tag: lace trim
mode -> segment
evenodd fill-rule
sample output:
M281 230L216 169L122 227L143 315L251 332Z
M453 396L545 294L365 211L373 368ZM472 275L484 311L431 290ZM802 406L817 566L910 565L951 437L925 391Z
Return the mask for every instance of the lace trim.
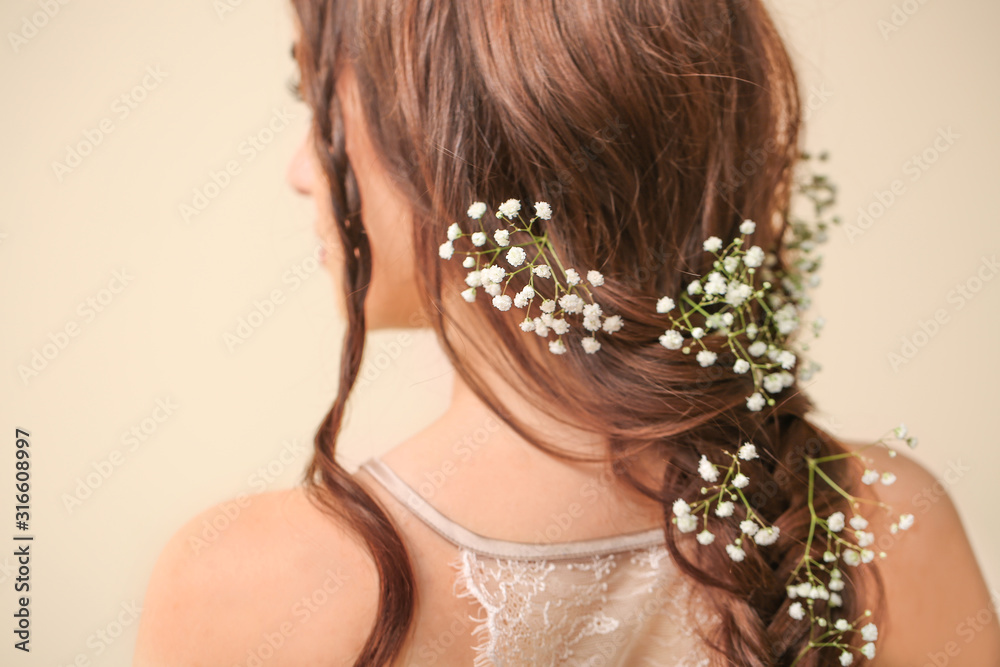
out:
M649 605L650 593L657 593L659 584L677 580L672 569L662 566L669 553L663 545L655 545L649 549L590 557L579 562L562 563L484 558L472 550L460 549L457 559L449 563L456 572L453 592L457 597L476 599L484 612L478 617L469 617L475 624L472 632L475 654L474 667L509 667L523 665L592 667L596 665L623 664L635 635L654 614L666 613L669 617L669 636L664 638L652 636L642 638L657 643L656 655L671 656L674 662L658 662L648 658L639 664L679 667L707 667L710 663L684 609L689 598L679 599L669 586L659 590L665 597ZM592 643L587 651L577 651L584 639L600 635L609 637L616 634L614 644L627 653L616 662L608 662L608 656L597 652ZM609 606L626 613L618 619L607 613ZM609 588L609 583L617 574L625 577L612 582L620 585ZM699 621L707 622L708 616L699 614Z

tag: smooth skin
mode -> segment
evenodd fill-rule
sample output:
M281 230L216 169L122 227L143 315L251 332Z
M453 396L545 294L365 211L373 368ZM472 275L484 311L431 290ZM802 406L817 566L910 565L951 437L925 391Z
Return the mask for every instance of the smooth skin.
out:
M256 657L269 667L352 665L376 619L378 578L373 563L356 536L310 504L300 488L265 493L220 504L193 518L172 537L157 561L146 594L134 661L135 667L221 666L248 665ZM899 479L890 486L877 485L882 500L894 508L893 516L914 513L915 525L884 548L888 555L883 572L890 618L880 629L875 667L1000 667L1000 626L986 584L946 485L905 452L891 459L883 448L865 449L875 469L894 471ZM500 423L478 455L437 491L431 503L444 514L473 531L501 539L532 542L588 480L598 480L602 468L596 464L566 464L539 451ZM366 312L370 329L410 326L420 318L411 281L397 279L414 271L406 203L382 169L362 125L354 80L348 69L337 84L343 98L347 151L357 174L363 202L363 218L373 247L373 277ZM457 377L450 406L436 422L381 457L414 488L453 457L448 446L496 418ZM588 539L657 527L661 508L626 491L613 489L566 530L559 541ZM316 201L318 236L330 241L331 216L326 183L307 137L288 169L290 185ZM591 437L548 419L515 393L501 397L509 408L526 416L555 442L572 442L577 451L597 453L602 445ZM214 540L205 539L204 522L236 506L239 514ZM865 512L877 537L888 534L890 519L875 509ZM335 283L339 282L339 251L331 243L326 264ZM403 533L420 549L403 512L393 515ZM355 477L377 494L379 490L363 472Z

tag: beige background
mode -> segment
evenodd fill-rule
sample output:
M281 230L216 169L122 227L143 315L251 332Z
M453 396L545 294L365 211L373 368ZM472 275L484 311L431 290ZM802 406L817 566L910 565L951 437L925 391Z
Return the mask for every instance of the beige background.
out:
M3 436L0 516L12 522L14 428L31 431L33 461L33 651L29 657L0 646L3 664L68 665L80 655L98 665L127 665L134 644L135 622L107 647L97 638L130 602L140 604L149 571L166 538L196 512L236 494L293 485L307 457L313 431L332 399L342 325L335 317L330 279L310 262L315 246L310 205L285 186L284 169L307 123L307 111L286 93L285 80L292 75L290 9L265 0L68 2L21 44L10 42L45 2L6 0L0 10L0 67L4 83L0 218L0 355L0 432ZM879 21L893 21L894 3L776 0L772 5L797 59L810 106L808 146L832 149L831 175L841 188L840 209L849 225L898 179L896 200L853 240L840 228L829 243L816 309L829 323L814 352L823 369L810 390L824 411L819 419L839 436L872 440L903 420L922 441L916 456L944 480L958 506L992 588L1000 585L1000 543L993 497L1000 457L996 431L1000 281L982 259L996 257L1000 236L995 207L999 52L995 35L1000 5L982 0L896 2L898 30L882 34ZM428 336L392 331L373 335L368 359L371 382L357 392L340 450L346 466L387 448L434 417L447 399L449 372ZM232 160L240 169L203 211L186 222L178 209ZM223 338L275 289L283 299L246 342L231 350ZM61 182L52 165L102 125L113 129ZM887 357L940 310L947 321L895 370ZM79 329L36 376L23 381L17 369L74 323ZM99 467L113 471L78 505L68 509L64 498ZM0 556L0 612L9 620L13 605L11 557ZM159 83L149 78L126 118L117 99L141 85L149 67L163 71ZM979 290L960 306L951 290L968 280ZM251 157L241 144L252 134L270 141ZM158 399L177 405L161 422L152 421ZM147 432L134 448L121 438L133 426ZM911 158L926 151L933 164L916 173ZM89 299L103 300L99 314L78 307ZM958 136L949 144L934 141L948 127ZM112 280L117 270L130 277L124 287Z

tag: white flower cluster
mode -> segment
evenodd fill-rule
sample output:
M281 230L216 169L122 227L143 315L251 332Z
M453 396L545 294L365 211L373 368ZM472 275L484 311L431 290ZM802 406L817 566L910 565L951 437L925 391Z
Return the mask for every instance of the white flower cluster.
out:
M746 509L746 519L740 522L741 535L724 548L733 561L742 562L747 554L743 547L744 536L751 537L756 544L763 546L774 544L780 535L780 528L766 523L751 507L742 490L750 484L750 478L740 470L740 461L749 461L760 458L755 445L746 441L735 454L727 453L732 461L725 469L720 483L720 470L723 466L713 463L704 454L699 461L698 474L703 480L712 484L701 489L702 494L709 496L690 505L683 499L676 500L673 505L673 521L681 532L693 532L699 528L699 514L703 520L703 528L695 537L700 544L707 545L714 542L716 536L708 528L709 515L713 505L715 515L721 518L732 517L735 511L735 502L740 501Z
M808 499L811 521L803 555L787 581L788 613L795 620L807 620L814 626L809 647L822 646L839 648L841 665L852 665L856 652L869 659L874 658L877 627L870 622L858 629L859 623L872 614L868 609L860 619L850 620L837 616L844 603L841 593L846 588L841 566L853 568L874 561L876 539L867 519L858 512L863 501L845 491L830 478L822 468L823 464L850 457L866 460L862 449L818 458L806 457L809 478ZM673 522L681 533L696 533L696 541L702 545L712 544L717 537L709 527L710 514L739 523L739 536L724 547L732 561L741 562L746 558L745 539L763 547L773 544L781 537L779 527L769 524L754 510L743 491L750 483L749 477L741 471L741 462L761 458L754 443L746 442L735 453L725 452L731 460L728 465L715 464L702 454L697 471L699 477L710 485L701 488L702 499L691 503L680 497L672 504ZM822 517L814 509L815 484L819 480L828 484L848 501L851 511L849 519L841 510ZM887 486L895 481L895 475L866 468L861 480L865 485L878 481ZM911 528L916 520L912 514L902 514L890 527L891 534ZM912 448L918 439L908 434L904 423L890 433ZM859 649L849 641L852 633L861 635L863 644ZM887 435L872 444L887 446L891 455L896 452L886 444ZM743 511L737 512L736 503L743 505ZM883 559L887 554L881 550L877 555ZM812 556L822 551L820 558Z
M802 353L795 350L790 338L802 328L801 315L811 304L806 288L818 285L817 270L821 263L809 255L817 245L827 240L827 223L820 219L814 228L798 219L789 225L790 235L784 246L798 254L792 267L784 271L775 270L778 258L755 244L744 250L750 236L756 232L756 222L746 219L739 226L740 236L726 246L718 236L710 236L703 243L703 250L716 255L712 272L691 281L678 297L664 296L656 302L656 313L669 315L671 324L658 339L663 348L689 354L697 347L696 360L704 368L718 362L719 353L710 349L706 342L715 338L736 357L730 369L740 375L748 374L754 380L754 390L746 399L747 410L757 411L775 403L774 395L793 385L796 379L806 382L821 368L816 362L800 363ZM813 199L818 216L833 203L833 189L823 176L814 176L811 181L798 187L797 192ZM823 327L823 318L817 318L810 329L815 338ZM762 279L760 289L754 288L754 277L759 271ZM754 303L759 304L762 316L753 314Z
M475 302L477 290L481 289L491 297L493 306L499 310L526 309L525 318L520 324L520 329L548 339L550 331L556 338L549 341L549 350L554 354L563 354L568 350L562 338L572 328L568 316L574 316L589 333L581 339L580 344L585 353L592 354L602 348L597 333L613 334L624 326L620 315L606 315L599 304L593 301L590 288L604 285L604 277L598 270L589 270L583 278L573 267L564 269L549 240L547 231L539 235L532 229L536 219L551 220L552 210L548 202L534 202L535 216L526 222L520 215L521 201L509 198L499 206L495 214L498 219L508 221L508 227L494 231L492 235L493 244L488 245L490 239L481 222L488 208L485 202L474 202L467 210L468 218L480 221L480 229L470 233L463 232L460 223L453 223L447 230L447 241L439 246L439 256L444 259L451 259L455 251L454 241L467 236L476 249L464 252L463 266L471 270L466 277L467 288L461 294L466 301ZM529 283L512 296L507 294L512 278L520 273L525 273ZM551 287L543 287L535 281L551 281ZM536 317L530 314L535 303L539 309ZM552 294L551 298L543 297L538 290Z

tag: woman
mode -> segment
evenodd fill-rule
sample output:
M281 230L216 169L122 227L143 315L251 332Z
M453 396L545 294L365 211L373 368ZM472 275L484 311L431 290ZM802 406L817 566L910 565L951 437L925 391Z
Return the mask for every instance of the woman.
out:
M782 246L799 140L800 107L794 70L761 2L634 2L348 1L294 0L300 32L294 48L314 126L288 171L291 185L317 203L317 227L348 323L338 397L319 430L304 486L210 509L179 532L161 555L146 598L136 665L847 665L873 650L875 665L1000 665L1000 634L991 600L954 507L933 476L909 458L878 447L830 462L829 476L854 497L884 502L893 513L867 513L887 558L844 569L837 605L787 591L810 533L810 505L830 519L854 510L830 485L810 489L809 461L858 451L862 445L838 442L806 419L812 405L792 379L764 409L747 410L750 376L708 363L662 340L666 320L656 307L713 268L705 238L733 239L751 227L753 243L785 262ZM586 348L576 331L556 350L551 337L519 330L525 314L472 292L472 304L461 297L468 271L446 251L481 224L492 234L507 221L468 206L480 200L494 208L510 198L540 203L532 219L558 264L599 270L589 281L603 309L622 319L590 335L601 349ZM334 460L336 439L369 329L432 326L456 369L451 407L429 427L351 474ZM683 522L689 505L743 442L756 448L741 451L747 506L716 512L697 541ZM802 603L858 621L841 646L811 647ZM194 539L204 520L225 511L231 525L209 546ZM751 517L773 527L774 540L739 542ZM893 473L896 483L870 486L860 480L863 467ZM902 535L896 516L909 516L914 525Z

